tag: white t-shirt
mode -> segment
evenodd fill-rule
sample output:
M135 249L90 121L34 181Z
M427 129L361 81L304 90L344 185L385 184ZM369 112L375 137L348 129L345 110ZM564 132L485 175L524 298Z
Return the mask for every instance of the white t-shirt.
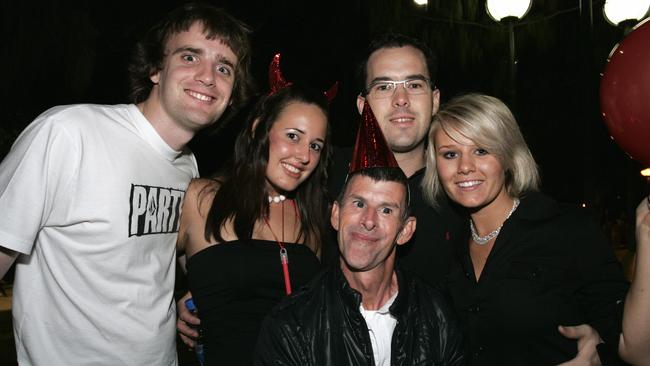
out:
M135 105L76 105L55 107L42 114L22 132L0 167L0 245L24 254L17 259L13 303L13 322L19 364L25 365L176 365L174 296L175 246L182 200L189 181L199 175L195 159L190 151L175 151L165 143Z
M376 366L391 366L391 350L392 336L398 320L388 310L397 297L397 291L379 310L365 310L362 303L360 306L360 311L365 320L371 341L375 363Z

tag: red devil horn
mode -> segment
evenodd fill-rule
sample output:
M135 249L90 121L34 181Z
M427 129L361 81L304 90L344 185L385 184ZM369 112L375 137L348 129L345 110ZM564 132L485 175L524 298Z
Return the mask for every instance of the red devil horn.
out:
M329 90L325 91L324 94L329 103L331 104L332 100L336 97L338 90L338 86L339 82L337 81L336 81Z
M274 56L269 66L269 77L270 95L285 87L292 83L286 81L283 76L280 67L280 60L281 56L280 53L274 54Z

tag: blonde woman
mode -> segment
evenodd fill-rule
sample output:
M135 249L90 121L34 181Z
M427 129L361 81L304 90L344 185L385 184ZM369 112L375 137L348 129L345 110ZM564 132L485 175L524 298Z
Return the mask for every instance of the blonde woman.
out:
M427 200L434 205L444 194L466 210L467 231L456 239L457 260L449 274L447 285L466 332L467 346L467 360L470 365L551 365L575 359L578 352L578 342L561 334L558 328L564 325L590 324L615 354L618 341L621 307L628 285L610 247L596 224L584 210L561 205L537 191L540 183L538 168L511 112L500 100L486 95L470 94L454 98L436 114L430 130L426 172L423 187ZM569 155L571 146L565 148Z

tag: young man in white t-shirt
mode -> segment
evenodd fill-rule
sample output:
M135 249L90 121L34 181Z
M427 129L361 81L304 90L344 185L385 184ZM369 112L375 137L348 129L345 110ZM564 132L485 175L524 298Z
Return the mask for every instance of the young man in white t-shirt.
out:
M0 278L16 260L13 306L13 319L18 361L22 365L176 365L174 293L175 247L181 204L187 184L199 174L195 158L185 146L196 132L216 122L228 107L240 105L249 87L249 44L247 27L223 11L207 5L187 4L175 10L149 31L137 50L130 70L135 104L106 106L102 105L59 106L45 112L26 128L0 166Z

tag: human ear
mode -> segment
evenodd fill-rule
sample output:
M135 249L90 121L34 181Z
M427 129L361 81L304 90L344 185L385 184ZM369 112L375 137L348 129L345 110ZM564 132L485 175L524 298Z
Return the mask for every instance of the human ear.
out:
M359 114L361 115L363 112L364 105L366 100L360 93L357 97L357 101L356 102Z
M331 212L330 221L333 228L338 231L339 229L339 205L337 201L336 200L333 204Z
M416 228L416 218L413 216L409 216L406 220L397 236L397 240L396 241L397 245L401 245L409 241L414 233Z
M432 92L432 116L436 114L438 112L440 103L440 93L439 89L434 89Z
M158 70L156 71L151 73L149 77L149 78L154 85L155 85L159 84L160 78L160 70Z

